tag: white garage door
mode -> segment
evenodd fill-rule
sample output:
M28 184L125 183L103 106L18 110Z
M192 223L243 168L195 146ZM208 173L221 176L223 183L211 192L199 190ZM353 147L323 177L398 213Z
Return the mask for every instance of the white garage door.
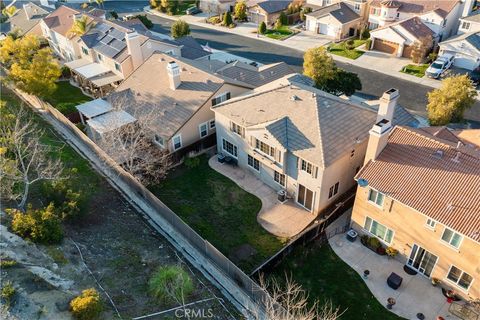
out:
M475 58L457 54L455 57L453 64L453 65L457 67L466 69L470 70L474 70L478 65L478 63Z
M318 24L318 33L321 34L326 34L324 35L328 34L328 25L326 24Z

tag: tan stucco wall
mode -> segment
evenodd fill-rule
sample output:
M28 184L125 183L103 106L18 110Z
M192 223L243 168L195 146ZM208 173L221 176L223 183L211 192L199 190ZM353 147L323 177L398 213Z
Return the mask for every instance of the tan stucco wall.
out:
M394 236L391 246L395 247L400 252L398 259L406 262L414 244L419 245L438 257L437 263L432 272L431 277L441 278L442 284L452 288L460 294L476 298L480 298L480 244L464 236L463 240L458 250L450 246L441 240L442 235L444 230L444 226L437 222L434 230L430 229L426 226L427 217L420 213L390 198L386 197L382 209L372 204L367 200L369 189L368 187L359 187L357 193L352 215L352 224L354 229L359 230L363 230L364 223L367 216L386 226L394 231ZM468 291L468 292L457 286L451 282L446 278L452 264L471 275L474 279Z
M250 89L243 88L228 84L223 84L223 86L207 100L203 106L181 127L175 135L181 134L182 140L182 147L185 147L200 140L200 136L199 125L201 124L215 119L215 115L211 108L211 99L226 92L231 92L231 98L235 97L249 90ZM168 147L170 151L173 151L173 144L171 138L168 142ZM215 129L210 129L209 127L208 135L215 133Z

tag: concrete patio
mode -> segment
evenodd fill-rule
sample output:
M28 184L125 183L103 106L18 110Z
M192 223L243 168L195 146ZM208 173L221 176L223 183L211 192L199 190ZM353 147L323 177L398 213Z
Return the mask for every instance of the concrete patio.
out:
M460 319L447 311L450 305L446 300L441 291L441 288L432 286L430 280L420 274L414 275L408 275L403 269L404 264L395 259L390 259L385 256L381 256L362 245L359 239L353 243L346 240L345 234L340 234L333 237L329 240L330 245L336 254L359 274L362 275L364 270L369 270L370 274L365 281L369 289L381 304L386 305L388 297L392 297L397 301L391 311L400 316L409 319L417 319L417 313L423 313L426 320L435 320L437 316L441 316L447 319ZM400 287L396 291L387 285L387 278L393 271L402 277L403 281Z
M298 234L304 229L315 219L314 215L297 205L291 199L284 203L278 202L276 192L251 173L237 166L235 167L231 165L219 163L216 155L209 159L209 163L210 167L232 180L243 189L261 199L262 207L256 219L264 229L278 237L290 238Z

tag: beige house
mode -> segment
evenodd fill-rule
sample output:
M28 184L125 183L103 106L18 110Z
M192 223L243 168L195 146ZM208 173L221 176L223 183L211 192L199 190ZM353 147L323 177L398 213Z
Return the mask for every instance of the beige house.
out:
M233 12L236 1L237 0L200 0L199 4L199 8L204 12L210 15L219 15L228 11Z
M258 24L264 22L269 26L274 24L279 17L281 13L285 11L291 3L300 5L305 2L302 0L251 0L247 2L247 14L249 20Z
M366 22L368 19L368 0L307 0L304 6L307 7L312 7L314 10L334 4L342 3L348 6L356 13L362 18L362 20Z
M398 258L410 268L428 278L438 278L444 287L452 290L466 298L480 298L480 286L478 282L480 278L480 152L469 143L465 142L446 128L435 128L415 129L391 125L391 113L379 117L371 130L364 166L356 176L359 185L352 215L352 226L355 230L378 238L384 246L391 246L399 251ZM465 136L470 136L464 130L460 133Z
M15 32L19 36L30 34L41 36L42 34L42 30L40 25L40 21L50 13L53 9L49 7L42 6L31 2L23 4L21 8L17 8L15 12L6 22L2 23L1 32L4 36L11 32Z
M242 66L237 63L227 64L217 61L217 69L212 69L214 61L195 61L156 52L118 86L115 91L104 100L93 101L77 107L93 138L99 138L103 133L113 131L124 125L137 121L147 123L152 134L152 139L161 148L180 157L191 151L197 151L214 145L216 126L214 113L210 107L247 92L257 85L272 81L292 71L284 63L258 68L246 65Z
M293 200L307 211L316 215L354 185L354 177L363 163L367 145L368 131L375 121L376 112L369 108L326 93L312 87L309 79L297 74L293 74L256 89L250 94L233 99L214 107L217 135L217 152L234 159L240 167L250 171L266 184L278 191L285 191L288 198ZM395 108L397 96L386 95L380 103L380 110ZM400 113L403 108L397 108Z
M343 39L356 36L359 32L362 26L362 17L349 6L343 2L339 2L313 11L310 13L306 14L306 20L305 24L307 30L320 34L326 35L330 37L335 41L339 41Z

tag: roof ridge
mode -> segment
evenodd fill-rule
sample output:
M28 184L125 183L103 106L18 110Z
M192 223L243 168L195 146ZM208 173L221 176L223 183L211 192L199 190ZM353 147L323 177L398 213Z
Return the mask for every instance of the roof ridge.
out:
M243 100L258 96L259 95L270 92L290 86L292 84L287 84L283 85L262 91L253 92L249 94L230 99L222 103L212 107L214 109L218 107L220 107L228 105L235 102L243 101Z

